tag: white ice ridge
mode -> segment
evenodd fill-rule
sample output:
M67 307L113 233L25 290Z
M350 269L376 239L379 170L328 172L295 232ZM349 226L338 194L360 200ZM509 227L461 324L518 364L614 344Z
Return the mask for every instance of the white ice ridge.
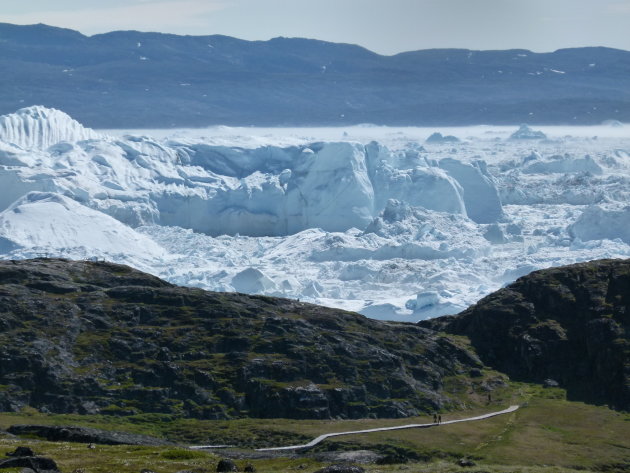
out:
M395 152L375 142L365 144L353 142L316 142L287 147L266 146L253 148L229 147L201 142L181 142L172 140L161 143L146 137L105 138L80 141L92 133L60 112L39 107L32 107L2 118L7 126L3 138L24 147L54 143L63 137L67 139L35 154L6 146L0 148L0 165L5 165L4 172L0 173L0 183L6 183L4 195L0 199L0 210L29 190L58 192L72 197L129 225L154 224L179 226L212 235L235 234L258 236L287 235L311 228L320 228L327 231L344 231L354 228L363 229L382 212L389 199L395 199L430 210L468 216L477 223L495 222L503 215L497 188L481 159L470 165L451 158L432 162L419 150L410 149Z
M65 113L55 109L46 108L41 106L26 107L12 114L0 116L0 140L13 144L26 149L44 149L63 141L74 142L87 139L98 138L99 134L92 130L84 127Z

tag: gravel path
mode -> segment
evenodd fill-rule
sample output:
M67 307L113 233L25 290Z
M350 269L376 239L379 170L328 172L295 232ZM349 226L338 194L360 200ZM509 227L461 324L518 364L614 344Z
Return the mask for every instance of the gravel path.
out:
M434 423L422 424L411 424L399 426L378 428L354 431L340 432L323 434L314 439L306 444L280 447L264 448L256 449L256 451L265 452L303 449L312 447L326 439L339 436L374 432L395 430L415 428L428 428L463 422L467 422L481 420L509 413L516 411L520 407L517 405L513 405L508 408L503 410L489 413L474 417L455 420L444 421L439 424ZM220 448L225 446L214 446L209 445L205 446L191 446L192 449Z

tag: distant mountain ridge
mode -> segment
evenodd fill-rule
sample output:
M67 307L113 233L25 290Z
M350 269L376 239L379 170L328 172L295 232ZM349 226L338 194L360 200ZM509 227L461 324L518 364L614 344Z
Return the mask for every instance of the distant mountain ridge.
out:
M246 41L221 35L191 36L121 31L87 37L75 31L42 25L22 26L0 23L0 68L3 72L3 86L0 90L0 115L28 105L39 104L64 110L89 127L105 128L128 127L190 127L216 124L239 125L338 125L362 123L415 125L518 124L524 122L543 124L595 124L607 119L630 121L630 52L600 47L565 49L550 53L534 53L525 50L473 51L458 49L434 49L382 56L358 46L298 38L275 38L268 41Z

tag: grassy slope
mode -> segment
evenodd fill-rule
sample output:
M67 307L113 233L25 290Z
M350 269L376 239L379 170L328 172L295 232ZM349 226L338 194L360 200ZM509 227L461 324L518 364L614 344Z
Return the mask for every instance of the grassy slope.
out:
M445 419L460 418L502 408L517 399L527 404L517 412L483 421L458 424L426 429L416 429L351 436L321 444L319 450L371 448L401 450L429 460L405 465L408 471L462 471L453 461L464 456L473 457L483 471L515 471L529 472L577 470L622 471L623 465L630 469L630 414L612 411L607 408L566 401L562 389L544 390L533 385L512 384L513 395L483 408L442 415ZM202 440L205 435L216 440L222 438L244 444L275 442L285 444L308 439L324 432L365 429L377 426L396 425L431 421L426 417L397 420L307 421L246 419L231 421L170 420L166 418L122 418L94 416L50 416L32 412L17 414L0 414L0 429L18 423L80 424L168 436L184 441L188 439ZM134 473L149 467L158 473L174 472L186 468L199 468L215 471L217 457L209 453L156 447L100 446L90 451L82 444L51 443L32 440L18 440L0 437L0 455L18 445L31 444L36 451L53 457L66 473L81 467L87 473L103 473L107 472ZM259 472L290 471L299 468L307 473L321 466L315 460L299 459L252 460ZM367 470L385 472L399 470L401 465L369 465ZM247 463L239 461L241 468Z
M630 469L630 416L604 408L559 400L537 398L533 400L525 407L515 413L478 422L464 423L432 429L421 429L404 432L389 432L381 435L371 434L351 439L360 444L380 443L405 446L414 449L437 451L452 458L469 456L485 464L537 466L548 465L592 469L621 464L626 464Z

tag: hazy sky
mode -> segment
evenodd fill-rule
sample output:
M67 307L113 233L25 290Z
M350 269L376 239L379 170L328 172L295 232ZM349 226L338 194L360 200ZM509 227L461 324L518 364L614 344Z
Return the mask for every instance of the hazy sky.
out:
M245 39L269 39L277 36L304 37L359 44L379 53L388 54L417 49L456 47L474 49L497 49L522 48L537 51L552 51L560 48L584 46L606 46L630 50L630 0L102 0L0 0L0 22L23 24L44 23L78 30L87 35L115 30L127 29L197 35L223 34Z

